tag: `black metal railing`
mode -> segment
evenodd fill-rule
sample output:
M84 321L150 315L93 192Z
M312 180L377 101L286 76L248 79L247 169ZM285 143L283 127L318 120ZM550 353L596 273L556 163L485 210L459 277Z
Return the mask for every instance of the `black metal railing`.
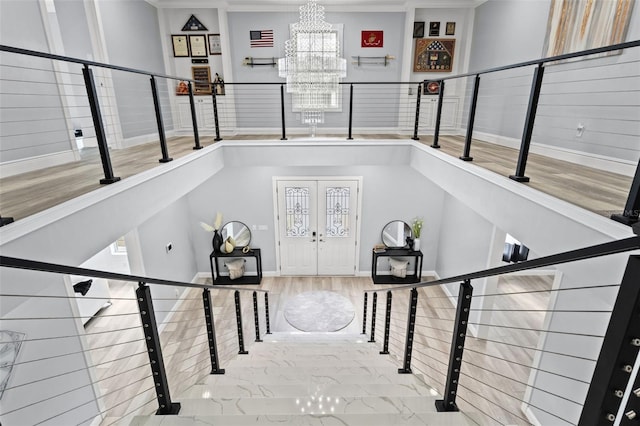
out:
M130 420L136 415L154 413L167 415L178 414L181 407L175 397L211 374L224 374L223 364L241 353L249 353L244 343L254 330L258 343L261 330L269 330L268 310L257 295L264 293L266 304L268 299L266 290L190 283L122 274L0 256L4 279L28 281L34 270L41 281L36 291L25 291L23 295L10 291L2 291L4 330L0 339L13 357L5 363L10 375L3 392L2 423L37 424L52 422L56 424L88 424L99 418L104 425ZM110 287L106 294L88 289L101 285ZM75 280L89 278L72 285L61 277L73 276ZM241 326L242 315L255 320ZM95 306L88 311L81 306L89 301Z
M438 411L462 411L479 424L552 424L585 425L608 424L626 417L637 403L637 395L633 394L634 368L640 346L640 286L640 256L629 256L624 275L620 282L586 282L563 285L551 276L527 275L528 271L629 252L640 249L640 237L634 237L514 264L444 279L365 291L365 309L375 310L376 293L393 295L393 301L373 319L363 315L363 331L371 323L371 342L383 342L381 354L389 354L399 362L399 372L419 374L441 396L435 404ZM373 325L376 320L384 324L384 339L373 339ZM488 286L486 279L495 279L495 286Z
M109 146L125 147L143 140L159 140L158 161L136 162L140 168L168 162L185 152L178 147L191 143L194 150L236 133L260 135L275 133L284 141L293 133L308 133L308 125L300 122L299 113L291 110L291 98L283 82L263 83L229 82L205 86L190 78L169 75L1 45L0 52L6 52L2 83L13 88L5 94L21 97L20 104L5 103L4 110L15 108L20 113L6 123L11 129L30 128L24 132L10 130L3 136L7 141L47 133L47 147L53 143L67 149L75 144L74 135L79 132L85 140L95 140L102 167L101 184L113 183L122 177L119 168L129 159L112 154ZM442 131L451 134L466 133L460 159L472 161L472 143L480 118L485 121L495 113L495 102L503 102L509 116L523 115L512 121L524 120L515 173L509 177L520 182L527 182L526 169L537 116L554 117L553 105L540 105L541 100L553 94L544 92L545 81L553 74L572 73L572 69L556 71L559 62L634 49L640 46L640 39L620 44L441 78L436 92L426 91L426 82L341 82L337 111L327 113L323 128L325 133L353 139L355 132L365 136L371 133L419 139L421 133L433 131L432 148L441 148ZM640 209L640 176L637 170L624 205L610 206L610 217L628 225L637 222ZM500 80L487 83L488 79L506 72L519 71L526 74L531 67L534 71L531 84L520 84L506 97L491 100L491 94L483 94L484 89L491 91L494 85L504 85ZM49 62L25 67L20 60L23 56ZM11 211L16 206L1 206L6 220L20 215ZM606 138L633 138L626 130L622 135L611 131ZM637 73L616 76L622 83L632 81ZM48 99L61 98L56 106L42 101L44 94ZM516 105L507 104L516 95L526 101ZM466 86L471 87L466 101L460 95ZM614 149L634 151L615 142ZM188 90L174 91L183 82ZM527 74L517 75L519 80L530 78ZM602 68L610 66L608 62L600 60ZM167 130L178 136L166 137ZM138 107L142 104L148 105L148 111ZM64 64L63 70L51 64ZM636 163L636 158L627 158L628 162ZM598 131L600 142L605 133ZM544 71L553 65L554 72ZM583 102L572 98L567 102ZM30 126L37 119L39 126Z

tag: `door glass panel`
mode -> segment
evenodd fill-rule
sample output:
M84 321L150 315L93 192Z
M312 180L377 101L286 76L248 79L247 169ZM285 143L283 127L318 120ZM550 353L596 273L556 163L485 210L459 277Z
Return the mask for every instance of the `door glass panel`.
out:
M349 211L350 187L327 187L326 192L326 237L349 237L350 230L349 217Z
M309 236L310 211L309 210L310 192L308 187L285 187L286 223L286 237L305 237Z

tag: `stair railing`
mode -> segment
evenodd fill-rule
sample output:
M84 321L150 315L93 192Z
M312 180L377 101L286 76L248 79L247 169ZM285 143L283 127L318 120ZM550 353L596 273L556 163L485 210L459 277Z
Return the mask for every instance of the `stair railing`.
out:
M160 163L172 161L166 136L165 121L170 120L183 131L185 122L189 122L195 149L202 149L201 136L205 128L214 133L212 141L222 141L220 128L233 132L243 131L264 133L264 129L278 130L272 123L281 124L282 141L292 132L308 134L308 126L297 119L295 112L286 107L292 102L283 82L258 83L250 82L203 83L190 77L173 76L4 45L0 45L0 51L12 54L2 66L8 70L23 69L23 74L35 73L24 78L20 91L10 94L31 98L42 94L28 89L37 85L49 84L49 81L33 81L48 72L47 80L56 81L61 88L62 98L71 98L79 104L71 108L62 108L59 121L87 121L78 111L87 107L93 126L73 130L97 140L104 176L99 182L107 185L120 179L114 170L108 140L123 138L118 130L109 137L106 130L119 127L104 122L118 114L112 103L114 95L104 91L116 93L111 73L122 73L131 81L141 77L149 77L150 87L125 96L121 90L118 96L147 97L153 107L145 121L148 135L157 132L161 154ZM471 149L479 94L483 91L482 77L510 70L534 68L515 173L509 177L520 182L530 181L525 174L545 71L548 65L563 61L640 47L640 39L614 45L451 76L428 82L341 82L341 90L349 86L348 108L339 107L349 116L341 120L328 120L325 124L333 134L336 128L343 127L348 140L353 139L353 130L364 132L376 129L376 133L400 134L420 141L420 126L434 129L432 148L441 148L440 135L444 116L452 130L461 131L462 121L457 119L458 112L467 111L465 144L460 159L472 161ZM629 225L637 222L640 209L640 175L637 171L622 211L610 215L613 219ZM453 107L445 94L445 82L450 88L455 80L464 81L472 76L474 80L468 107ZM24 57L52 61L40 69L29 69L19 65ZM29 114L36 115L41 105L26 106L22 100L20 105L15 106L28 121ZM75 93L77 84L85 85L87 105L80 105L81 94ZM189 100L188 111L177 105L177 99ZM421 106L428 98L434 103L432 109ZM135 122L126 122L127 127L141 127L138 118ZM211 108L204 107L203 99L212 97ZM67 136L57 144L68 144L73 141ZM57 64L64 64L65 71L57 71ZM7 138L26 136L23 134L9 134ZM80 74L84 82L74 82ZM431 83L436 83L437 90L431 90ZM11 103L4 105L8 110L14 107ZM15 79L7 80L8 85L14 84ZM15 215L10 210L8 220ZM15 54L17 61L10 61ZM437 99L426 96L437 95ZM124 121L131 117L120 117Z
M104 425L131 420L134 415L148 414L155 400L157 405L156 415L174 415L180 413L180 403L173 398L208 374L225 374L220 362L229 361L239 349L248 354L242 343L243 329L234 327L234 313L254 316L256 337L261 323L269 331L268 292L260 289L190 283L102 271L0 256L0 270L3 282L37 282L33 290L18 294L12 291L2 291L0 295L3 301L1 315L3 326L0 343L14 356L6 365L10 373L3 390L3 402L0 417L3 424L39 424L51 421L60 424L87 424L99 417ZM78 310L75 299L102 307L99 312ZM253 304L235 305L230 300L232 293L238 302L241 294L253 298ZM104 280L111 280L115 294L97 293L99 285L108 285ZM264 305L256 298L259 293L265 293ZM72 285L68 276L83 280Z
M378 292L395 293L393 312L390 303L381 315L390 334L391 347L386 347L388 339L386 332L381 354L389 353L402 363L399 373L418 373L442 397L435 402L438 411L462 411L480 424L518 424L525 423L591 425L628 421L634 417L638 402L638 374L636 366L640 345L640 255L630 255L621 283L592 282L564 287L555 283L532 283L523 277L527 271L639 250L640 236L625 239L482 271L439 280L365 291L365 295ZM482 279L495 279L504 282L495 288L485 286ZM457 297L453 285L460 282ZM399 296L404 306L396 307ZM474 283L480 289L474 293Z

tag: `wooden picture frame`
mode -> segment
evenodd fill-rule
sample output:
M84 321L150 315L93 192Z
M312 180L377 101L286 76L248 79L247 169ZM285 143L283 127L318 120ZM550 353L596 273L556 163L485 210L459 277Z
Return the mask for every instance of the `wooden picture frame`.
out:
M205 35L189 35L189 42L191 53L191 57L208 57L206 39Z
M454 22L447 22L446 24L445 31L445 35L450 36L455 35L455 29L456 23Z
M208 39L209 55L221 55L221 47L220 34L208 34Z
M180 34L181 35L171 35L172 39L173 53L174 57L190 57L190 51L188 39L188 36Z
M453 68L455 49L455 45L456 39L422 38L416 40L414 54L413 72L452 72Z
M440 22L438 21L433 21L429 23L429 37L439 37L440 33Z
M425 26L425 22L414 22L413 33L413 38L423 38L424 36Z
M192 66L192 78L195 82L193 85L193 95L212 95L211 78L211 71L209 66Z

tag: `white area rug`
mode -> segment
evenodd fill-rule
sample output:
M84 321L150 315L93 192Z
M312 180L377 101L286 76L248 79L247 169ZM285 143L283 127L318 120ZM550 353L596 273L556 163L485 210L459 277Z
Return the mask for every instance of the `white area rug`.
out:
M323 291L313 291L299 294L290 299L287 303L284 310L284 316L288 323L295 328L302 331L313 332L333 332L343 329L351 323L355 316L355 309L352 303L346 298L335 292Z

